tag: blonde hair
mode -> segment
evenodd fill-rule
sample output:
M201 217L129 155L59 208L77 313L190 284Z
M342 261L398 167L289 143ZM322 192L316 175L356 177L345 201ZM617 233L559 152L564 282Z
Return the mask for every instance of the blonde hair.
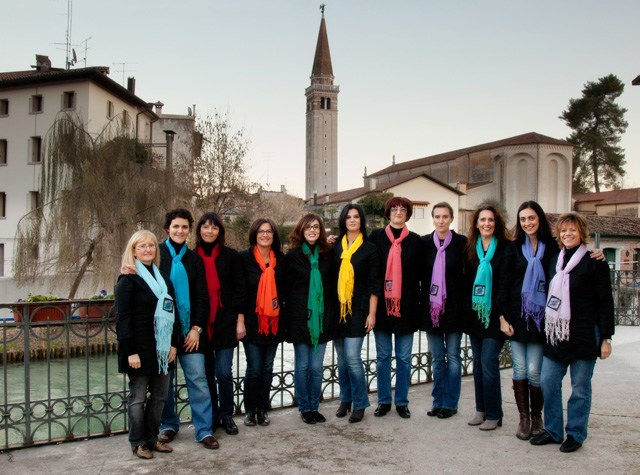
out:
M587 244L589 241L589 233L587 221L583 216L574 212L561 215L556 222L555 227L555 237L561 249L564 247L560 237L560 232L562 227L568 224L573 224L579 232L581 244Z
M139 230L134 233L129 240L122 257L121 268L127 266L135 266L135 258L134 249L141 241L151 241L156 247L156 254L153 263L159 267L160 261L160 252L158 248L158 243L156 235L148 230Z

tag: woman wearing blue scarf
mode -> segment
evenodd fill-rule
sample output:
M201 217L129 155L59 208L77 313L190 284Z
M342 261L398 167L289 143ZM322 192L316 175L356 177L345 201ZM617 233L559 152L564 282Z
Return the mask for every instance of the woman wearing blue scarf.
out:
M470 336L472 348L476 411L475 415L467 424L478 427L482 430L493 430L502 424L503 417L499 365L499 356L504 344L504 335L500 330L499 317L504 314L504 293L499 291L500 275L503 264L505 246L508 242L505 221L495 207L488 205L483 205L474 212L466 250L468 264L466 277L470 294L467 298L467 310L464 323L464 331Z
M118 341L118 361L119 371L127 374L129 379L128 413L129 419L129 440L134 454L143 459L153 459L153 451L172 452L172 448L157 439L160 423L160 418L169 387L169 369L173 364L177 351L179 327L174 315L174 293L169 277L158 270L159 256L157 239L150 231L141 230L132 235L123 254L122 263L123 268L129 266L136 267L136 274L120 275L115 290L115 301L117 313L116 330Z

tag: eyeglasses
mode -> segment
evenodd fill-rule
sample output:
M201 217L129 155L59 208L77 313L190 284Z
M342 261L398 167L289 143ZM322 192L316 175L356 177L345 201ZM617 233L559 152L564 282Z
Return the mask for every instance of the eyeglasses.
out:
M135 248L137 250L155 250L156 248L156 244L139 244L141 245L136 245Z
M320 226L316 224L317 225L310 225L305 227L304 230L307 231L313 230L314 231L318 231L320 230Z
M273 231L271 230L258 230L257 233L259 235L272 235L273 233Z
M406 208L402 207L392 207L390 211L393 213L399 213L401 214L406 212L407 210Z

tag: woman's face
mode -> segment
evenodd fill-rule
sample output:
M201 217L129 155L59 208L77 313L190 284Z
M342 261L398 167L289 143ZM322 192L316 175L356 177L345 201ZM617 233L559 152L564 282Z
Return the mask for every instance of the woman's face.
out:
M147 239L138 242L134 247L134 257L138 260L144 264L148 266L152 264L156 256L157 248L156 243L151 240Z
M453 219L450 212L448 208L444 207L433 208L433 221L436 231L439 235L443 235L448 232Z
M407 219L407 210L404 206L396 205L391 208L389 216L391 226L398 228L402 228L405 224Z
M214 243L217 239L219 235L220 230L218 226L209 221L207 221L201 226L200 231L200 236L203 242L208 243Z
M538 216L534 210L530 208L526 208L519 212L519 223L524 232L530 237L536 237L540 225Z
M361 221L359 213L357 209L350 209L347 213L345 221L345 225L348 232L361 232Z
M485 238L489 238L493 236L495 229L495 216L493 212L489 210L482 210L479 215L476 223L476 227L479 231L481 237Z
M258 247L269 248L273 245L273 229L269 223L263 223L258 229L256 239Z
M189 234L190 230L190 225L188 220L184 218L176 217L171 221L170 226L168 230L169 236L176 244L183 244L186 240Z
M563 245L567 249L571 249L575 247L580 245L582 241L580 232L578 228L573 222L568 222L561 226L560 231L560 239Z
M313 220L305 226L303 231L304 237L307 243L313 246L317 241L320 235L320 224L317 220Z

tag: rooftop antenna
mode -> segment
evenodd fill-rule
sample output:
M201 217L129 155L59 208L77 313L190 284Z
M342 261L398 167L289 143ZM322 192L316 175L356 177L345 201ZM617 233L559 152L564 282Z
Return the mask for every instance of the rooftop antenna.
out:
M67 19L66 42L66 62L65 62L67 70L76 63L77 59L74 49L73 52L73 58L70 59L70 54L72 53L71 42L72 20L72 0L67 0Z
M85 69L87 66L87 52L89 48L88 47L88 41L92 39L92 37L88 37L79 44L74 46L77 46L84 45L83 51L84 50L83 56L80 61L83 61Z
M115 69L116 72L122 72L122 86L126 88L125 81L125 73L128 72L135 72L135 70L127 69L127 65L136 64L138 63L130 62L114 62L113 64L114 66L119 65L123 68L121 69Z

